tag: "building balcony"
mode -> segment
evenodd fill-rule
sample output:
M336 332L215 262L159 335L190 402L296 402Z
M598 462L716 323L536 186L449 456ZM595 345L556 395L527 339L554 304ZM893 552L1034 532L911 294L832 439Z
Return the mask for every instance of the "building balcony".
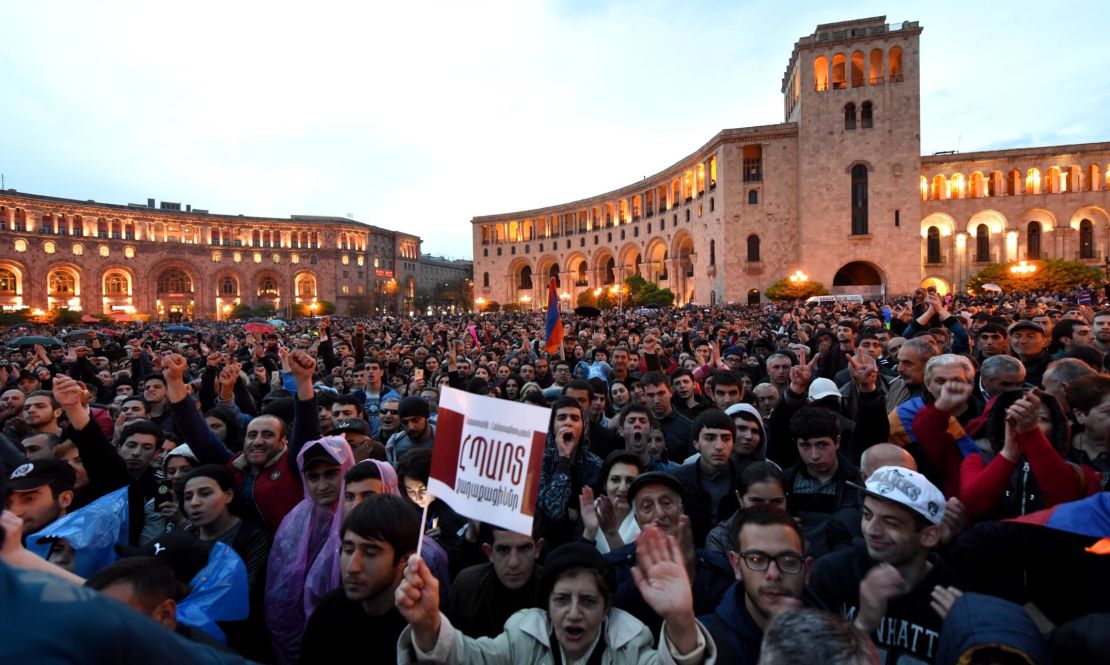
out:
M1086 262L1099 262L1103 261L1103 253L1100 251L1092 251L1088 252L1076 252L1074 260Z
M939 255L941 256L926 257L925 262L924 262L926 266L943 266L947 265L948 261L947 255Z

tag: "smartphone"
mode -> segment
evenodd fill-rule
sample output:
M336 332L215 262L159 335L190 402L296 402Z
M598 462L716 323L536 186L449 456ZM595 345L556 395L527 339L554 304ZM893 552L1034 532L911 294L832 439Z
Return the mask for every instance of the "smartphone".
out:
M424 378L424 370L421 368L415 368L413 372L414 379L423 380Z

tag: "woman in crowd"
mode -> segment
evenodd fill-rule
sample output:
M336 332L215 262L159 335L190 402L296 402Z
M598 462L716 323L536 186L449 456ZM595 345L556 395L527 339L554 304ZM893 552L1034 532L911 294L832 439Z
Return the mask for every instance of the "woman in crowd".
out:
M595 499L592 488L584 487L580 496L580 513L584 527L582 539L595 542L599 551L604 554L636 541L640 531L628 499L628 491L632 482L642 471L638 453L621 449L609 454L603 464L600 476L604 484L605 494Z
M741 472L737 484L736 494L739 501L739 509L728 519L720 523L709 532L706 542L706 549L726 555L733 547L730 543L730 534L742 511L753 506L769 504L785 507L786 501L781 469L771 461L754 461L746 466Z

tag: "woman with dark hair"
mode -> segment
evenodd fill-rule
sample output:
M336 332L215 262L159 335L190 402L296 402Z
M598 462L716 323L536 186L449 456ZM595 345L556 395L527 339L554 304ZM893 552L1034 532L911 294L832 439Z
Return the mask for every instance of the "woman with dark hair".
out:
M730 535L735 524L744 510L757 505L774 505L785 508L786 500L781 469L771 461L756 461L750 463L741 471L737 482L736 495L739 502L739 509L728 519L722 522L712 529L707 537L705 549L726 555L733 547L730 543Z
M633 397L631 391L626 382L619 380L614 380L610 383L609 390L609 397L613 408L618 414L626 406L633 402Z
M190 521L187 531L210 545L218 541L230 546L242 559L247 571L249 606L249 615L244 621L220 624L227 634L229 645L248 658L266 663L274 657L264 622L264 602L266 567L272 541L265 529L253 522L243 520L232 512L235 495L233 475L224 465L210 464L191 469L184 478L181 499L182 510Z
M218 406L208 410L205 414L205 418L209 427L224 444L228 448L234 452L240 452L243 448L243 430L238 419L233 411L226 407Z
M601 469L600 478L604 488L604 495L595 499L592 487L584 487L580 496L580 513L584 527L582 539L594 542L601 553L605 554L635 541L639 535L640 530L628 499L628 491L634 479L642 472L639 454L623 449L611 452L606 458Z
M438 585L423 562L411 556L395 596L397 608L410 624L398 639L398 664L403 665L427 661L457 665L476 665L494 663L605 663L611 665L650 665L680 662L691 665L715 661L716 647L704 627L695 619L691 586L678 543L654 526L647 526L639 539L633 578L646 603L664 620L659 649L654 649L651 631L631 615L611 606L612 592L602 554L586 543L570 543L555 549L546 559L538 591L539 607L521 610L510 617L501 635L476 639L462 635L439 610Z
M977 520L1012 518L1085 497L1100 490L1096 473L1088 467L1067 462L1065 458L1070 446L1069 422L1055 398L1038 389L1026 393L1008 390L989 402L983 415L969 426L969 433L976 437L981 453L965 456L961 465L959 499L965 506L968 517Z
M502 394L505 399L517 401L521 398L521 389L525 382L519 375L511 374L501 383Z

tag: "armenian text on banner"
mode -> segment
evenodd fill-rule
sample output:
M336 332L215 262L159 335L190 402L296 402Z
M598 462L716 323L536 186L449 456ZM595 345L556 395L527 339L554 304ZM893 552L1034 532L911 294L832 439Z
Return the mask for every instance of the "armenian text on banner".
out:
M542 460L550 411L536 406L477 395L446 387L440 398L428 491L463 516L523 534L531 534L536 507Z

